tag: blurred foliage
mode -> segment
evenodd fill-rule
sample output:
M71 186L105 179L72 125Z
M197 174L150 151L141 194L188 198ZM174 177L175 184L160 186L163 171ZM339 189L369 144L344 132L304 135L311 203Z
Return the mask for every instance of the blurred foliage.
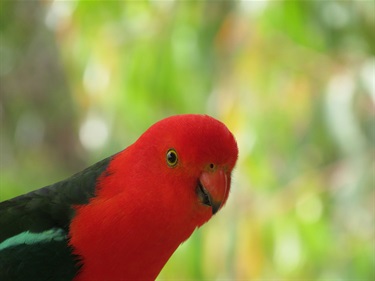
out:
M59 180L129 145L152 123L169 115L189 112L210 114L226 123L236 136L239 144L240 157L233 179L232 191L226 207L212 220L179 248L161 273L159 280L188 279L193 280L267 280L271 279L316 280L375 280L375 191L374 187L375 95L375 3L371 1L110 1L2 1L0 5L0 115L1 119L0 196L3 200Z

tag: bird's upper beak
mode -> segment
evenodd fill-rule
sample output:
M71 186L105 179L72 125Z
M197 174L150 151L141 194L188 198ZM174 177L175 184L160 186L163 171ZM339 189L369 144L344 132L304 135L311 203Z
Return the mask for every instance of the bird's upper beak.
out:
M197 188L197 193L199 198L202 203L208 206L211 206L212 210L212 214L214 214L218 211L225 201L229 191L229 184L228 177L223 168L218 167L215 171L205 171L200 175Z

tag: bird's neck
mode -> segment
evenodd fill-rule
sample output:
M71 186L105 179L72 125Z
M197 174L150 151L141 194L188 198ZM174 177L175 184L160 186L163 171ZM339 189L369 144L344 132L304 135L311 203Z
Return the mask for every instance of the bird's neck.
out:
M75 281L94 280L154 280L180 243L187 239L195 229L194 225L189 226L184 219L176 220L180 215L172 212L167 212L158 206L139 206L139 202L134 198L118 196L110 199L95 198L90 204L78 208L76 217L72 221L70 232L72 245L76 254L82 257L83 261L82 271Z

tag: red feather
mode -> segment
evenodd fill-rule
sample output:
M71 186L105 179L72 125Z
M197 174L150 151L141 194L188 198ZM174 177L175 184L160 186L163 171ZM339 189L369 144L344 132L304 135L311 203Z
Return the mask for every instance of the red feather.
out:
M73 219L70 229L71 243L76 253L82 257L82 269L75 281L100 280L154 280L177 247L191 235L193 231L211 218L213 213L210 207L202 203L202 199L197 194L197 185L203 173L216 178L212 181L215 186L219 177L215 171L219 170L225 174L225 183L218 192L216 186L207 187L220 202L220 208L226 201L229 193L231 172L237 159L238 150L235 139L225 125L209 116L199 115L180 115L167 118L153 125L131 146L114 156L107 170L100 178L97 188L97 195L87 205L77 206L77 216ZM166 152L172 148L177 152L178 162L175 167L170 167L166 160ZM203 179L209 183L211 179Z

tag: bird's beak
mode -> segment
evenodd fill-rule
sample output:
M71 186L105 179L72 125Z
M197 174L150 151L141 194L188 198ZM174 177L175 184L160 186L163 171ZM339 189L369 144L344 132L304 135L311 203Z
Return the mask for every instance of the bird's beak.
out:
M212 210L212 214L215 214L220 208L223 204L228 194L229 190L229 185L228 178L225 172L222 168L218 168L214 171L204 171L200 176L198 182L197 189L197 193L200 200L204 205L211 206Z

